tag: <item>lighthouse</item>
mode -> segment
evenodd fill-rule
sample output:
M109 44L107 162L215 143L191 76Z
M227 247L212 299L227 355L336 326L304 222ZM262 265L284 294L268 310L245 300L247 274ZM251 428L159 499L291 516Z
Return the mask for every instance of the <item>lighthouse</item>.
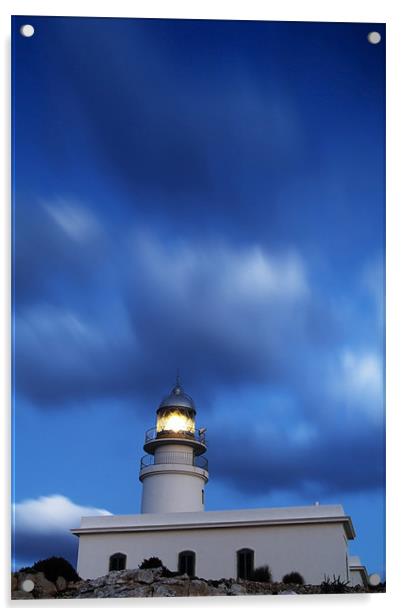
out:
M207 448L204 429L197 429L195 425L196 408L193 399L184 391L178 378L173 389L161 402L156 412L156 426L148 430L145 435L144 451L147 453L142 458L139 478L142 483L142 492L141 513L204 512L204 491L208 478L208 463L204 455Z
M82 579L101 577L112 571L124 569L136 569L141 562L155 555L169 570L206 579L250 579L256 569L270 566L273 581L281 581L287 573L298 571L307 584L320 585L326 575L350 580L365 586L368 573L356 558L352 562L349 558L348 541L356 537L352 522L340 505L318 505L293 507L222 510L204 510L204 491L208 478L208 464L204 455L207 449L204 429L197 429L195 423L196 409L193 399L185 392L178 378L172 391L162 400L156 411L156 426L146 431L139 478L142 483L141 514L87 516L81 517L81 526L71 531L79 537L78 572ZM145 583L141 585L141 592L153 592L152 586ZM197 595L200 587L195 583Z

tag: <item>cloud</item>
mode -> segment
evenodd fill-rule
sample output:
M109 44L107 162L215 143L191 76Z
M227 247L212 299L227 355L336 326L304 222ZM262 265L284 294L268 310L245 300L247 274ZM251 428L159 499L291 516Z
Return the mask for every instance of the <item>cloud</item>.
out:
M102 290L71 307L44 302L21 307L16 316L16 382L18 390L40 408L54 410L88 399L131 397L136 413L148 417L180 367L186 389L195 396L210 434L223 430L214 410L219 400L218 416L223 417L227 407L239 418L244 408L251 409L248 456L254 447L262 469L273 468L278 479L294 489L293 477L302 482L325 480L315 465L328 449L336 459L336 448L351 440L348 434L340 436L339 424L363 440L349 445L364 452L365 444L381 468L381 451L375 446L370 430L361 431L358 424L362 419L381 426L383 417L381 361L375 346L361 350L361 340L353 338L356 313L352 300L348 302L348 310L339 310L335 299L328 300L314 283L311 267L303 256L293 249L270 251L257 242L237 244L221 237L218 232L197 238L163 236L137 226L134 232L127 228L109 262L110 270L96 280ZM245 444L245 437L228 416L225 432L235 449ZM241 489L246 489L246 483L235 465L228 465L228 473ZM334 487L347 468L330 467L328 476ZM267 471L252 475L256 489L266 489ZM349 490L362 481L359 473L349 473ZM266 441L283 444L283 448L273 449L267 458ZM247 390L240 407L236 406L242 390ZM298 471L286 479L290 467L298 467ZM216 466L224 470L226 460L218 460ZM63 232L71 245L76 241ZM283 459L283 450L292 452Z
M101 228L98 219L94 216L90 210L63 200L59 199L51 204L44 203L44 207L54 221L63 231L68 237L77 242L87 242L96 239L101 233Z
M51 495L23 501L13 505L13 560L17 567L25 563L30 564L37 560L53 556L63 556L76 567L77 539L70 533L70 529L80 525L81 516L106 515L111 515L110 511L93 507L78 505L62 495Z
M332 498L341 492L354 492L382 487L385 475L385 447L383 426L379 420L369 421L357 402L353 413L326 388L327 382L316 378L314 390L298 387L290 378L282 388L268 386L252 386L234 389L229 394L223 391L215 402L208 417L202 412L202 424L207 426L208 454L211 476L237 489L241 495L257 494L268 498L277 490L298 492L300 499L309 501L319 500L319 495Z
M170 383L177 367L181 366L189 384L199 382L199 373L207 381L213 379L223 384L250 377L260 380L276 374L284 362L283 342L292 334L296 340L305 337L303 329L307 321L311 321L312 306L307 271L302 258L294 250L272 255L258 245L237 247L218 239L195 244L183 240L170 246L157 236L143 233L127 236L121 251L126 252L124 276L105 276L99 283L105 286L99 303L97 293L86 302L97 302L84 316L79 310L44 302L21 307L15 319L17 384L23 394L45 404L88 396L148 393L161 382Z
M303 299L309 292L306 267L300 255L291 251L278 255L270 254L258 244L251 244L245 247L232 245L218 238L212 238L205 242L190 242L179 240L175 246L168 246L158 238L145 233L137 233L133 237L133 257L137 264L143 264L146 276L151 278L152 285L159 285L163 288L169 287L173 293L179 293L179 299L191 300L190 295L197 283L203 286L209 295L218 295L216 303L221 300L232 301L236 300L254 302L279 299Z
M116 37L111 53L106 39L103 51L99 49L99 37L103 40L103 32L88 30L84 36L87 44L85 58L74 49L66 57L60 53L55 71L63 70L67 84L75 84L80 112L78 121L93 150L93 158L105 165L115 180L119 179L131 194L173 194L171 209L177 214L187 214L189 193L197 192L207 207L223 212L227 209L221 195L229 192L237 200L245 181L258 175L265 188L279 185L287 166L298 166L303 144L304 123L300 120L300 112L288 90L287 83L261 69L261 78L255 73L256 65L248 59L249 47L241 60L239 53L240 38L236 36L236 47L230 45L225 54L226 36L216 39L195 34L201 48L191 48L191 62L174 48L181 37L177 31L172 37L173 24L150 24L138 26L132 23L130 32L120 32ZM129 79L122 57L129 58L131 76ZM246 210L238 209L245 221L249 218ZM156 35L154 27L167 31L161 36ZM123 88L124 96L116 98L114 93ZM57 37L65 41L65 33L61 28ZM186 26L198 31L199 25L195 23ZM224 188L220 181L223 169L225 173Z
M22 309L15 318L16 340L16 382L18 390L34 400L38 400L42 403L63 402L111 393L117 389L122 394L129 383L129 370L136 360L135 356L136 342L122 315L116 321L116 325L101 322L108 317L100 314L96 322L64 308L46 304L41 304L28 308ZM116 316L120 313L115 306L114 311Z
M385 448L384 437L373 426L360 424L352 429L350 425L343 426L339 421L335 422L332 417L328 427L317 421L312 429L302 439L294 438L292 426L287 430L277 428L270 437L256 439L246 423L238 422L237 427L234 422L220 431L213 425L209 427L209 467L213 476L237 488L241 493L268 496L278 490L294 490L305 500L317 500L317 496L331 498L342 492L356 492L383 487L385 479ZM220 445L224 437L224 448Z
M82 293L94 292L100 270L105 275L109 264L105 258L109 248L108 238L102 227L101 223L89 209L78 204L76 200L57 198L50 200L20 198L15 209L15 238L13 251L15 306L18 310L27 305L50 299L59 301L65 301L66 296L71 297L78 290Z
M339 353L336 366L332 372L328 386L328 394L341 405L345 408L346 412L353 412L375 421L383 420L384 404L383 377L383 369L381 357L378 353L371 351L358 352L347 347Z

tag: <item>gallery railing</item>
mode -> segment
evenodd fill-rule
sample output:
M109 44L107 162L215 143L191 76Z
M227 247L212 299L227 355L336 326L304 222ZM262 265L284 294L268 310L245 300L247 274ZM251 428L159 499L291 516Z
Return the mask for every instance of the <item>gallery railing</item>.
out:
M164 464L182 464L189 465L208 470L208 461L206 457L202 456L195 456L189 452L176 452L172 451L158 454L155 456L149 454L142 457L141 462L141 470L146 467L153 465Z
M156 426L146 431L145 436L145 443L152 441L156 439L171 438L177 437L175 438L194 440L205 445L206 445L205 429L197 429L193 432L189 431L165 431L167 430L157 432Z

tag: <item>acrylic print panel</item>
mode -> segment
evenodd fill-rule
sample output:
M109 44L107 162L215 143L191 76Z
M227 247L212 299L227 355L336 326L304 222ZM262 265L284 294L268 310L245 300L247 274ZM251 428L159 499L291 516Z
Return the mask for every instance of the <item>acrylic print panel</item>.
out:
M384 247L384 82L385 28L383 24L33 17L17 16L12 20L13 202L13 598L131 596L304 592L307 583L311 592L384 591Z

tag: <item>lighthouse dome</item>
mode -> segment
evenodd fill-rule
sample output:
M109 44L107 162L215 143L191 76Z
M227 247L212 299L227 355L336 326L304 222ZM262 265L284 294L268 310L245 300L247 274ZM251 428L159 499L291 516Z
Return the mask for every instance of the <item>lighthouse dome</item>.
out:
M170 393L170 394L163 398L157 410L168 407L177 407L189 409L193 410L195 413L195 405L193 399L189 395L185 393L180 384L176 384Z

